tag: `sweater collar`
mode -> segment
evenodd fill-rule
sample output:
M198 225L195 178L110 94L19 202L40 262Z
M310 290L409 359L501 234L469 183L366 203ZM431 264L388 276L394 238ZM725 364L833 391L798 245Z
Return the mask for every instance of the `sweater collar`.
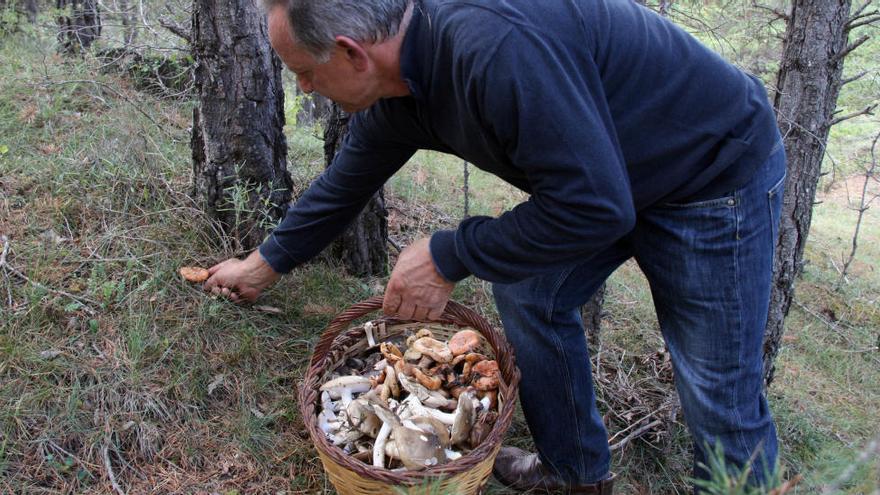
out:
M427 11L427 0L415 0L412 15L401 48L400 62L402 78L407 85L412 96L419 101L425 101L430 87L430 77L433 53L433 43L431 33L431 20Z

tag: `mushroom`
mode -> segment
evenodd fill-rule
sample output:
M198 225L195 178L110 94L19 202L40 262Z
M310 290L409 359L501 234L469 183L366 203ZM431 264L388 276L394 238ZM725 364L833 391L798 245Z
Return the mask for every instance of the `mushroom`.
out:
M341 423L331 411L325 409L319 414L318 419L319 427L325 434L329 436L335 433L340 427Z
M405 427L397 416L389 409L379 404L374 404L374 410L383 422L383 431L386 425L390 425L399 455L399 459L407 469L416 470L421 469L442 463L446 461L445 453L437 435L416 429ZM375 466L378 457L384 457L384 451L387 439L382 441L381 450L377 456L377 450L379 446L379 437L374 446L374 464ZM384 458L378 460L384 462Z
M412 345L416 340L420 338L425 337L433 338L434 336L432 331L426 328L419 329L415 334L409 336L406 341L406 345L409 347L412 347Z
M411 394L416 396L425 406L441 408L450 410L455 408L458 402L453 399L448 399L439 394L439 391L430 391L419 383L407 377L406 373L402 373L398 370L397 377L402 388Z
M498 413L494 411L484 411L479 415L476 423L470 433L469 440L471 448L475 448L483 442L488 436L498 417Z
M375 338L373 332L374 328L374 324L372 322L368 322L364 324L364 329L368 344L368 347L372 348L376 346Z
M446 344L430 337L422 337L415 340L412 345L412 348L430 357L435 361L442 363L447 363L452 361L453 357L451 352Z
M470 379L471 370L473 365L478 362L483 361L488 359L487 357L481 354L477 353L469 353L462 359L464 362L462 374L461 379L466 382Z
M430 390L437 390L441 388L442 382L441 378L438 376L432 376L427 374L418 367L413 367L412 372L414 376L419 382L423 386Z
M479 392L480 402L484 410L495 410L497 407L497 400L498 392L496 388L491 390L483 391Z
M378 432L381 427L381 421L375 413L369 403L369 399L365 394L351 402L346 409L346 413L350 424L364 434L374 438L378 435Z
M452 336L448 343L448 346L454 357L470 352L479 346L480 342L479 334L473 330L469 329L465 329L458 332Z
M421 357L416 364L419 368L426 369L430 367L435 361L430 356L426 355L422 355Z
M373 449L372 462L373 466L377 467L384 468L385 445L392 431L392 427L390 423L385 422L382 425L376 437Z
M414 417L409 420L415 428L434 434L437 436L440 443L444 448L448 448L452 445L448 427L441 421L435 418L427 416L417 416L419 417Z
M472 428L476 419L476 412L473 403L471 394L465 391L459 398L457 407L454 414L455 418L453 423L450 440L453 445L458 445L468 440Z
M389 364L394 363L399 360L404 356L399 349L395 344L388 342L384 342L380 344L380 352L385 358Z
M437 435L405 427L401 425L393 427L393 434L399 455L399 459L407 469L416 470L422 469L446 462L446 455Z
M419 361L423 357L421 352L410 347L404 352L403 356L406 361L411 362Z
M486 360L475 363L471 369L471 372L476 374L477 376L473 383L474 387L482 391L493 390L498 388L499 384L499 369L497 361L493 360Z
M400 388L398 382L397 374L395 367L389 366L385 368L386 376L380 393L383 401L387 401L390 397L399 397L400 393Z
M384 450L385 455L392 459L400 459L400 453L395 440L388 440L385 445Z
M348 403L352 401L352 394L364 392L368 391L371 387L370 379L360 376L350 375L340 377L329 381L320 387L320 391L328 391L331 398L340 398L343 407L347 407Z

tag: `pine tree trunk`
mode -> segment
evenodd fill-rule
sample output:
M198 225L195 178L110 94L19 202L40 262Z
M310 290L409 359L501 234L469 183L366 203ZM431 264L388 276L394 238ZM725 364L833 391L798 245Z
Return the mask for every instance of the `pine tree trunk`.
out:
M296 117L298 127L307 126L311 127L320 122L326 122L330 116L332 104L331 100L316 93L306 94L302 93L297 86L296 93L301 102L299 110Z
M335 259L341 260L347 271L354 276L365 276L369 275L382 276L387 274L388 257L387 246L387 215L384 204L384 190L380 189L368 203L364 210L346 230L342 236L330 247L329 254ZM347 132L349 115L333 103L328 114L324 137L324 152L327 167L331 163Z
M195 193L210 216L218 220L239 244L239 249L251 249L261 242L269 229L282 217L289 201L292 182L287 169L287 147L284 133L284 97L281 79L281 64L269 45L265 15L255 0L195 0L193 6L192 29L192 52L195 59L195 89L200 102L193 112L192 149Z
M62 15L57 18L57 23L59 27L58 40L62 51L69 54L80 53L89 49L96 39L100 37L102 27L99 6L97 0L56 0L56 9L65 10L69 5L71 10L71 16Z
M596 346L599 342L606 288L606 284L604 282L587 303L582 308L582 317L586 333L591 346Z
M795 0L789 17L774 103L788 158L788 177L785 185L779 235L775 258L769 317L765 335L764 356L764 374L767 387L773 381L774 361L778 353L783 332L783 323L793 301L795 280L802 270L804 249L810 226L812 210L826 144L842 81L843 61L847 46L847 23L851 5L850 0Z

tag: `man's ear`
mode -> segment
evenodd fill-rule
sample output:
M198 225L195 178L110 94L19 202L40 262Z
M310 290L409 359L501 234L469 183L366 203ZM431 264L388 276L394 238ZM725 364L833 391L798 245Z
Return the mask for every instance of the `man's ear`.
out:
M344 57L353 65L356 70L363 71L367 69L369 65L369 56L363 46L358 42L346 36L338 36L335 38L337 48L341 49Z

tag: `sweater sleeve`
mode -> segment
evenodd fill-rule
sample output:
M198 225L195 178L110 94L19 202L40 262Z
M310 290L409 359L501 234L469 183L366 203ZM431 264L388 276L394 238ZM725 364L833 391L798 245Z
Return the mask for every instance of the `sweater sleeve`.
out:
M277 273L286 273L315 256L337 237L362 210L370 199L396 171L402 167L415 151L414 147L375 137L382 134L380 127L364 124L364 115L355 115L351 121L349 131L331 165L314 181L300 198L290 207L281 223L262 244L259 249L262 256Z
M455 231L438 231L431 238L431 253L441 275L455 282L471 274L490 282L510 283L557 270L606 248L631 230L635 223L635 213L627 173L604 94L598 68L593 60L576 59L551 38L526 29L512 28L499 42L493 55L473 77L477 79L471 86L481 88L476 106L488 129L503 145L513 165L524 171L532 188L530 198L497 218L479 216L464 220Z

